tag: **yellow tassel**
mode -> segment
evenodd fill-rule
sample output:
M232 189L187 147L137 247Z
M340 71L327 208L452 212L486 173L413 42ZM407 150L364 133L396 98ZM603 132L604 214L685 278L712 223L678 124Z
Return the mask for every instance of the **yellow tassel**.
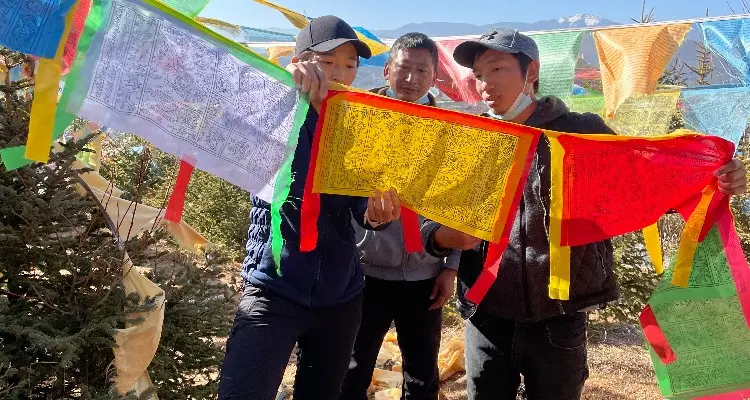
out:
M689 280L694 256L698 243L699 236L704 225L705 219L708 209L716 190L714 184L711 184L703 190L700 201L688 219L686 225L681 233L680 244L678 249L672 284L676 286L687 287Z
M549 239L550 237L550 274L549 295L551 299L568 300L570 288L570 246L561 246L561 236L563 213L563 167L564 149L556 137L548 135L551 148L551 190Z
M657 274L663 274L663 256L661 248L660 236L657 223L656 223L647 227L642 230L647 251Z

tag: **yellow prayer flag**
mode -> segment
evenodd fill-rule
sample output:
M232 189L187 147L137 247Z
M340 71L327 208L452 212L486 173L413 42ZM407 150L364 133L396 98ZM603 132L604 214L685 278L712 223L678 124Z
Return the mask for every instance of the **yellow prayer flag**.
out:
M62 69L62 58L67 40L78 3L77 1L66 15L65 28L60 40L54 59L41 58L39 62L34 91L29 127L29 131L25 153L27 159L40 162L47 162L49 155L52 138L58 96L60 76Z
M277 10L281 12L296 28L303 29L309 23L309 19L304 15L291 10L266 0L255 0L256 2L267 6Z
M657 136L667 134L673 117L677 109L677 101L680 95L680 90L661 91L651 94L636 94L625 100L616 111L613 119L606 122L619 134L629 136Z
M622 103L633 94L653 93L656 89L657 81L674 53L684 40L691 27L691 23L679 24L596 30L593 34L599 58L606 110L607 115L611 117Z
M279 65L279 58L281 57L290 56L294 55L295 50L295 46L273 46L267 48L268 55L268 59L278 65Z

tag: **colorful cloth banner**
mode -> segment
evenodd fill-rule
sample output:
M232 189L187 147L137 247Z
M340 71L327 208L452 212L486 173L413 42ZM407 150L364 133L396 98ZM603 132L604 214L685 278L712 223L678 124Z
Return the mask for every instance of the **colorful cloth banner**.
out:
M677 109L677 102L680 95L680 90L671 90L650 94L638 94L626 99L616 111L612 120L607 121L608 125L619 134L629 136L657 136L669 133L671 121Z
M302 205L301 250L313 250L317 244L317 221L320 193L367 196L375 189L396 188L403 206L442 224L494 243L489 251L498 257L489 257L482 273L467 295L470 300L479 303L495 280L499 266L499 258L508 243L511 218L515 212L541 130L486 118L403 102L368 93L354 92L333 92L325 103L315 135L308 178Z
M551 267L550 298L566 300L569 296L570 278L570 246L577 246L599 241L647 227L655 223L667 211L675 209L690 217L683 234L678 255L678 266L689 276L689 262L692 257L689 246L702 238L715 217L717 208L727 196L713 191L715 170L730 161L734 152L733 144L721 138L682 131L669 135L644 138L612 135L582 135L545 131L551 145L550 263ZM687 268L680 267L687 262Z
M445 40L436 42L438 49L439 61L436 86L452 100L461 102L461 101L474 104L482 101L481 97L476 90L476 81L471 70L456 63L453 57L453 53L456 47L465 40L460 39L458 40Z
M66 85L61 107L69 112L121 131L131 132L148 140L160 149L179 157L190 157L196 160L196 167L222 178L271 202L279 168L291 160L300 124L304 120L308 103L300 98L289 73L236 43L230 41L153 0L95 0L101 5L105 23L97 32L80 68L74 68L75 83ZM281 182L281 186L288 188L289 182Z
M5 0L0 3L0 45L21 52L31 55L50 59L54 58L64 31L66 22L66 16L77 0L31 0L17 1Z
M590 94L578 96L571 96L569 104L571 111L582 113L590 113L604 116L604 96L600 93L590 93Z
M29 126L29 130L24 157L29 160L41 162L47 162L53 137L53 128L59 89L63 55L69 33L72 27L73 19L77 5L75 4L67 14L65 20L65 27L60 39L56 53L53 59L43 58L39 61L36 77Z
M539 96L545 96L550 95L555 96L567 103L571 97L574 75L582 37L584 32L557 32L537 34L531 36L538 46L540 59Z
M530 150L541 133L535 129L506 124L489 119L406 103L366 93L336 92L328 100L315 136L319 155L314 161L314 179L309 179L314 193L337 194L368 197L374 189L396 188L402 204L435 221L483 239L498 243L503 231L505 222Z
M97 31L101 24L101 1L93 5L85 24L84 31L80 38L78 47L75 53L75 59L74 63L82 64L90 45L93 33ZM52 132L52 140L57 140L76 118L75 113L70 113L59 107L61 103L65 105L70 97L71 91L63 91L62 97L59 102L57 110L54 113L54 122ZM25 158L26 145L0 149L0 159L8 170L12 170L29 165L33 162ZM18 79L24 78L33 74L33 66L24 63L22 68L14 68L11 73L17 70L19 75ZM73 87L76 80L76 76L68 76L67 82Z
M369 47L373 56L387 52L390 48L381 42L382 41L373 34L365 29L360 27L355 27L354 29L359 39ZM308 24L311 18L266 0L254 0L257 2L277 10L281 12L295 27L302 29Z
M629 97L636 94L653 93L656 89L657 81L675 52L683 42L688 32L691 28L691 24L681 24L650 26L627 28L601 29L592 33L599 57L602 83L605 99L606 115L612 117L619 106Z
M683 115L686 126L694 130L721 137L737 144L743 136L750 117L750 88L743 86L706 86L682 90L682 97Z
M750 49L747 40L750 36L750 21L742 19L703 22L699 23L704 37L704 42L707 48L724 59L738 71L740 80L745 83L750 83Z
M750 311L743 302L750 288L749 269L734 229L730 212L725 207L716 226L710 231L703 242L698 245L692 267L693 272L686 289L675 287L671 283L674 266L666 271L661 283L649 299L648 306L652 311L674 356L665 363L659 355L660 342L654 343L646 336L658 382L663 397L673 399L742 399L738 391L750 389L750 331L747 320Z

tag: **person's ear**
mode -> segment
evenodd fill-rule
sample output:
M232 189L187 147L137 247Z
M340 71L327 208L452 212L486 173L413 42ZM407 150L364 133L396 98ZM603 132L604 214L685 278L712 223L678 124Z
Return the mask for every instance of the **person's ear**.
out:
M528 83L531 85L539 80L540 64L538 60L532 60L528 67L527 76L526 78Z

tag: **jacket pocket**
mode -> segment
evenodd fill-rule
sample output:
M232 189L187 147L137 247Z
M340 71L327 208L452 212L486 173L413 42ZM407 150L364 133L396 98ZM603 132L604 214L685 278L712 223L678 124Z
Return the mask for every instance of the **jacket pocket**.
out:
M575 350L583 348L586 344L587 319L588 317L587 313L580 312L574 313L552 318L545 323L546 334L550 345L555 348L563 350Z

